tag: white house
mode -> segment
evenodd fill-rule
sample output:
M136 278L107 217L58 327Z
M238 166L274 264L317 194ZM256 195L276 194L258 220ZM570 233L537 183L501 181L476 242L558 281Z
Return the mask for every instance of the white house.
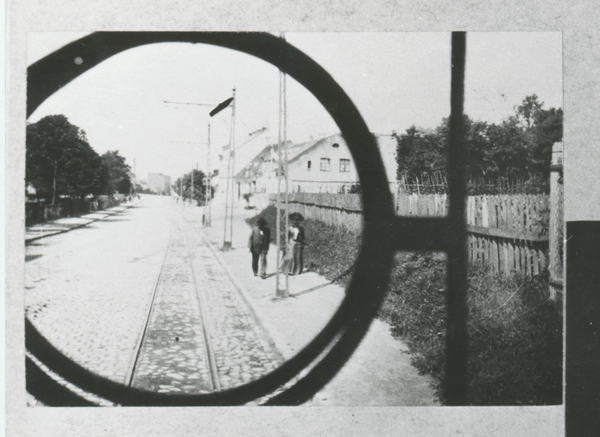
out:
M287 148L290 191L295 192L332 193L347 192L359 182L355 164L351 154L341 134L336 134L328 137L299 144L288 144ZM236 180L243 186L242 191L261 192L273 193L277 191L277 177L278 159L276 151L276 145L269 145L264 149L243 169L236 176ZM396 178L396 140L390 135L375 135L384 164L388 180L393 183ZM280 189L284 190L284 180Z
M334 193L348 192L354 185L360 184L354 160L341 134L337 134L318 141L298 155L288 161L290 177L291 192ZM388 180L395 181L396 175L395 140L392 136L375 135L381 152Z

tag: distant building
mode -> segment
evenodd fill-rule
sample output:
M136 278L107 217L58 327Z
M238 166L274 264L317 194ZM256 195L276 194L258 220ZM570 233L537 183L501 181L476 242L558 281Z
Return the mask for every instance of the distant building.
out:
M315 193L324 192L332 193L345 192L358 182L358 177L354 161L340 133L332 136L318 140L304 151L288 161L288 166L290 185L290 191Z
M165 195L170 194L171 190L171 181L170 177L159 173L148 173L148 184L152 190L161 195Z
M311 141L295 145L288 145L288 169L290 176L290 192L329 193L340 193L347 192L355 185L360 184L354 160L341 134L337 134L315 141ZM278 159L275 145L267 147L235 176L238 183L244 186L243 191L262 192L266 191L272 193L277 191L277 177ZM396 159L396 140L390 135L375 135L383 161L386 175L391 184L390 188L394 190L397 166ZM285 187L282 182L282 192Z

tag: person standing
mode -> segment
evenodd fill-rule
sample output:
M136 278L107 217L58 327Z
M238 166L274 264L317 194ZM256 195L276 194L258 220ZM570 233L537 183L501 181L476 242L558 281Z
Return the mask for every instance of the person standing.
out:
M282 272L286 272L290 275L298 275L302 273L303 269L303 249L305 241L304 234L304 229L301 225L302 216L297 213L290 214L290 225L288 229L288 239L283 259L282 268Z
M267 259L267 255L270 245L270 230L265 219L264 218L260 218L253 227L248 242L248 248L252 255L252 269L255 277L260 274L261 278L266 279Z

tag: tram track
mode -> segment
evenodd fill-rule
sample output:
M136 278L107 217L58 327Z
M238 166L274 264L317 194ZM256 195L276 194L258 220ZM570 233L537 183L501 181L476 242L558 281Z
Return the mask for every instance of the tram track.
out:
M67 354L90 371L132 388L163 394L207 394L236 387L266 375L283 363L283 359L270 334L265 328L230 271L226 267L196 222L188 220L178 211L170 210L167 227L156 231L167 231L159 245L153 246L153 269L140 270L146 277L134 276L124 284L114 282L110 299L98 293L90 293L86 299L95 303L86 307L86 316L78 319L80 326L56 337L56 343ZM112 402L100 399L68 383L42 367L49 377L79 396L95 404L109 406ZM58 319L60 306L54 305L54 318L44 312L41 323ZM77 335L72 341L72 333L85 330L86 335ZM257 406L262 399L249 403Z
M186 242L188 250L188 255L190 263L194 285L198 302L203 330L211 378L213 386L213 391L221 391L221 385L219 379L214 349L212 344L208 310L208 306L203 297L203 295L199 290L197 277L194 267L194 262L193 253L190 247L189 240L187 237Z
M195 270L193 256L188 239L180 223L173 222L166 251L157 279L130 373L129 386L157 392L198 394L217 391L221 389L215 360L209 323L208 307L204 301Z
M132 387L164 393L195 394L219 391L246 383L271 371L283 362L283 358L247 302L218 260L206 240L192 223L182 216L174 219L165 255L155 282L150 303L126 383Z
M157 292L167 256L169 247L171 243L171 233L170 231L165 253L159 271L155 280L151 299L148 311L144 323L141 336L139 338L135 350L134 360L126 379L127 386L131 387L135 376L135 371L139 359L144 338L145 338L148 327L154 306L154 302L156 298Z

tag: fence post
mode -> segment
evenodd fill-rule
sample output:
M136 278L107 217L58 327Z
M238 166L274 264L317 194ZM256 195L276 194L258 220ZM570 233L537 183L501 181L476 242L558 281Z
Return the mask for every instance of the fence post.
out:
M558 293L562 293L563 287L563 263L562 261L563 233L563 143L562 142L553 143L550 184L550 199L549 238L549 289L550 299L557 300Z

